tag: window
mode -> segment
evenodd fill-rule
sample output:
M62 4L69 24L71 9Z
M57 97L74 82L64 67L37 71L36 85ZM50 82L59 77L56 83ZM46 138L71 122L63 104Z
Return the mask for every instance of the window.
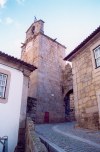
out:
M32 29L32 34L34 34L35 28L35 26L33 26Z
M0 73L0 98L4 98L5 96L6 87L7 83L7 75L5 74Z
M0 103L4 104L8 102L9 89L10 87L11 75L10 71L9 71L5 69L0 68Z
M100 46L98 46L98 47L94 49L94 53L95 57L96 67L100 67Z

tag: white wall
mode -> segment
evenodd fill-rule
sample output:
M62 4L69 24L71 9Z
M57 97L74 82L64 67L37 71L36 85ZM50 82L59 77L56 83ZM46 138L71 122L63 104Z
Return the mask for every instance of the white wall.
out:
M8 98L8 102L6 104L0 103L0 137L7 136L8 136L8 142L9 152L14 152L14 150L17 144L18 134L19 124L20 110L22 94L23 79L23 75L22 72L21 72L17 70L0 64L0 68L10 71L11 75L10 87ZM1 143L0 146L1 148ZM0 151L1 152L1 149Z

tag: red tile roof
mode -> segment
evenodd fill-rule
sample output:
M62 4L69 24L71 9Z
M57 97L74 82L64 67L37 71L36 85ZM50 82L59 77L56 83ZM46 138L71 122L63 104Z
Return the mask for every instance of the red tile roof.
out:
M25 66L28 70L32 71L38 68L35 67L35 66L25 62L19 59L9 55L1 51L0 52L0 57L2 57L6 58L10 60L10 62L18 63L22 65L23 66Z
M69 54L63 59L65 60L69 60L70 58L71 57L80 49L87 43L96 35L100 32L100 26L91 34L80 44Z

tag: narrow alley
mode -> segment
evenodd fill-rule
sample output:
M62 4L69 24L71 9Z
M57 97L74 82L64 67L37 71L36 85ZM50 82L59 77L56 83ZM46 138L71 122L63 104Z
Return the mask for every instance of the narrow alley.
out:
M36 125L36 127L35 129L37 133L40 137L40 138L44 138L42 139L47 141L45 142L51 143L49 144L57 150L55 151L62 152L100 152L100 131L94 131L86 129L82 129L82 128L75 127L75 122L69 122L69 123L51 124L42 124Z

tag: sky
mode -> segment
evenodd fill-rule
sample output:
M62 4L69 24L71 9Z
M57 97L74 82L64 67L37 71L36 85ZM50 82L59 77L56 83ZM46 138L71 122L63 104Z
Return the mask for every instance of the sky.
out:
M100 25L100 0L0 0L0 49L1 51L13 56L20 58L21 52L21 45L25 40L25 33L30 25L34 22L34 17L35 15L38 20L41 19L45 22L44 29L44 33L52 38L57 38L57 41L66 46L67 47L66 52L67 55L69 53L78 45L89 35Z

